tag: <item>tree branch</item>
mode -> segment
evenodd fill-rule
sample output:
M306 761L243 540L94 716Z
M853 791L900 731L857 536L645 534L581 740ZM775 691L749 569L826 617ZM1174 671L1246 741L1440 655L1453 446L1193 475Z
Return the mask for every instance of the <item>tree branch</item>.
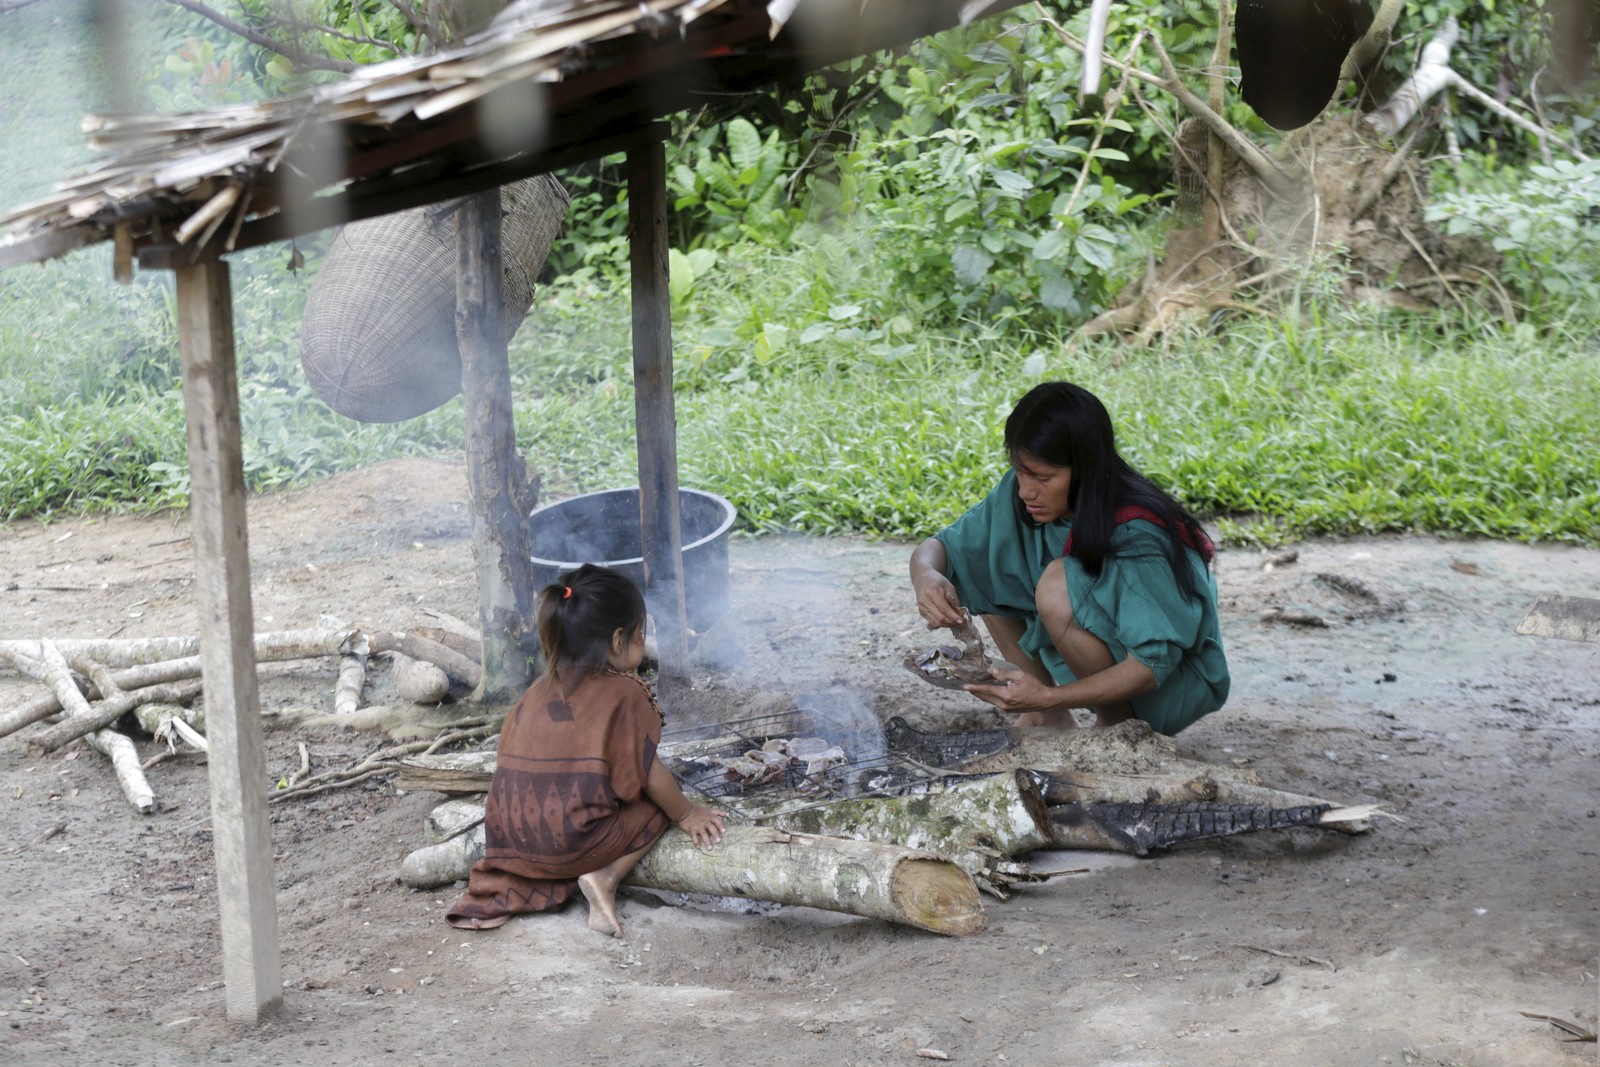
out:
M307 30L359 44L365 44L389 50L399 55L409 54L398 42L378 39L369 36L348 34L332 26L300 20L292 17L269 16L274 26L284 26L294 30L303 31Z
M387 0L391 5L403 15L415 30L425 35L436 48L443 48L449 43L447 38L431 20L419 14L413 6L405 0Z
M1293 191L1294 182L1279 165L1235 129L1220 115L1183 85L1170 58L1152 34L1149 39L1161 59L1166 76L1162 77L1107 56L1103 62L1113 69L1125 72L1131 78L1151 84L1170 93L1221 138L1225 144L1251 167L1275 195L1287 195ZM1041 23L1049 26L1065 44L1081 53L1086 53L1086 45L1054 20L1040 5L1036 3Z
M172 3L210 21L236 35L264 49L289 59L302 68L349 73L357 69L357 64L308 53L284 44L248 26L227 17L195 0L167 0Z

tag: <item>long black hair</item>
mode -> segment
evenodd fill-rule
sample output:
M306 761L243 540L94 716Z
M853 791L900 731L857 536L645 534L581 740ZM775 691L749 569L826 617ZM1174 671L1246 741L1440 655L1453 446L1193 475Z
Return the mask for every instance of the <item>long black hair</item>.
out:
M612 637L617 628L632 636L646 621L645 601L636 584L618 571L586 563L539 591L537 615L538 634L548 673L563 675L597 672L606 665Z
M1186 542L1197 547L1209 564L1211 542L1192 513L1125 461L1117 451L1110 415L1098 397L1079 386L1065 382L1045 382L1033 388L1019 400L1005 423L1004 444L1013 464L1025 452L1051 465L1071 468L1067 503L1074 513L1069 554L1093 577L1098 577L1107 558L1115 555L1111 546L1117 509L1132 506L1143 508L1155 515L1166 535L1165 552L1178 587L1188 600L1199 596L1183 550ZM1031 522L1018 496L1013 503L1023 521Z

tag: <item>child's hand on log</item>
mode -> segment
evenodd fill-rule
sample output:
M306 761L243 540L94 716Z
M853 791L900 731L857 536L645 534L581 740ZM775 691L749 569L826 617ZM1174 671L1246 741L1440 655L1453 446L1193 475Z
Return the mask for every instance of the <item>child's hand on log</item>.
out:
M720 842L726 829L726 814L721 810L698 804L691 804L688 812L677 821L677 826L691 837L696 847L709 852L715 844Z

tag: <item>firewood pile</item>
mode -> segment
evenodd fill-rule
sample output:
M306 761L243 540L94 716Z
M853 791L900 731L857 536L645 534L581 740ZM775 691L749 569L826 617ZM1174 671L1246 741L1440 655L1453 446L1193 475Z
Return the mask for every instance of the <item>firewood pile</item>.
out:
M37 726L26 735L26 749L35 757L45 756L80 738L106 757L128 802L143 815L155 810L155 796L145 771L179 751L206 751L201 655L197 636L132 639L0 640L0 664L42 684L46 690L34 699L0 711L0 738ZM446 626L423 626L404 631L365 631L343 627L260 633L254 638L257 663L335 658L340 666L331 705L334 717L354 721L358 712L375 710L362 704L371 656L387 656L391 662L396 700L413 705L436 705L453 692L469 692L481 682L480 640L465 624L440 616ZM307 795L393 772L397 758L496 733L499 720L454 723L457 728L425 742L394 746L368 756L355 766L310 776L309 756L302 744L300 770L288 776L271 800ZM132 736L136 731L166 743L167 748L142 762Z
M995 729L953 733L921 732L896 716L875 745L856 731L850 736L804 736L804 725L781 713L718 726L714 737L665 737L658 753L696 799L729 812L730 833L712 854L695 851L686 835L667 833L626 882L659 890L762 899L882 918L944 933L967 934L982 929L979 889L1004 901L1020 886L1072 871L1036 869L1029 854L1060 849L1100 849L1142 856L1188 841L1299 827L1359 834L1373 828L1374 806L1348 807L1267 786L1250 769L1217 766L1181 757L1174 743L1135 719L1104 730ZM492 751L402 759L397 786L450 794L429 818L427 830L434 843L410 854L401 866L402 881L427 889L462 879L485 849L483 794L495 769ZM824 854L834 857L816 873L793 860L799 849L813 866ZM859 877L835 877L844 865Z

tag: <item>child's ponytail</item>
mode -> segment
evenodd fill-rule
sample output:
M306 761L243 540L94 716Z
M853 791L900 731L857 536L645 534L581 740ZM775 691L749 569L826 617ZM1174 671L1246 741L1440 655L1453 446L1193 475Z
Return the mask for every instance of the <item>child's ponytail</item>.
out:
M641 592L626 576L608 568L587 564L560 576L558 581L544 587L539 593L537 613L538 634L548 673L595 672L606 664L612 636L618 628L631 635L645 623L645 606Z

